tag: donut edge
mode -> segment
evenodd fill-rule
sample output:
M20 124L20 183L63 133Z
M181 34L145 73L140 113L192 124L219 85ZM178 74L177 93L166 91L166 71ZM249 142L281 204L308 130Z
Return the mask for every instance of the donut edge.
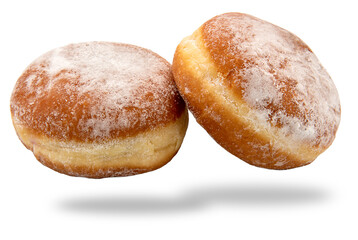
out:
M178 152L184 139L188 125L189 118L186 107L180 117L173 122L170 122L164 126L159 126L139 133L133 136L115 139L104 143L83 143L72 141L68 143L59 140L51 139L46 136L34 132L29 129L17 124L13 118L13 123L16 133L23 144L26 148L33 152L36 159L45 166L55 171L66 175L78 177L95 178L95 179L113 177L122 177L135 175L153 171L162 167L168 163ZM78 148L90 152L92 147L92 154L85 153L79 154L82 164L75 164L76 158L66 160L66 162L60 161L58 158L66 159L72 152L78 154ZM109 160L113 163L103 167L99 166L100 162L105 163L103 159L115 154L116 151L122 153L117 155L117 159ZM145 153L145 146L154 146L158 144L158 147L153 149L152 155ZM56 145L57 151L48 150L48 142L52 147ZM127 158L123 161L123 155L138 155L133 158ZM151 164L144 164L146 156L151 158ZM115 165L119 163L127 162L125 166ZM130 150L124 153L123 149ZM108 149L108 143L110 146L110 152ZM134 151L130 148L134 146ZM136 163L132 161L140 161Z

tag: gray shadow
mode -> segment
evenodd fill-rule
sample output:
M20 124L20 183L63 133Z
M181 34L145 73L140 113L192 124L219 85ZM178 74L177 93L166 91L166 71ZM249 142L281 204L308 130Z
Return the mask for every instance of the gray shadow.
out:
M58 207L62 210L71 212L101 214L129 214L133 215L174 213L182 213L186 211L196 211L212 205L230 205L236 207L240 207L261 206L266 207L290 205L299 205L325 201L329 198L329 193L322 189L309 186L276 185L260 184L245 184L241 185L228 185L204 186L193 188L181 193L177 197L159 196L137 196L123 195L100 196L83 196L64 199L60 201Z

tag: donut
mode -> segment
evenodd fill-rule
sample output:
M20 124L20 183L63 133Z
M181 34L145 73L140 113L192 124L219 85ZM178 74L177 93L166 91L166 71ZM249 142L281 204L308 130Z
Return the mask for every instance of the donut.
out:
M128 44L105 42L85 42L72 44L49 51L30 64L17 81L11 96L10 107L13 124L19 138L42 164L58 172L73 176L98 178L134 175L158 169L170 161L180 148L188 126L188 114L186 106L175 85L170 64L164 59L150 50Z
M198 123L226 150L251 165L269 169L289 169L309 164L332 144L340 121L340 100L335 86L331 78L310 48L298 37L286 30L253 16L241 13L226 13L212 18L199 27L194 33L181 41L175 52L172 66L175 81L181 94Z

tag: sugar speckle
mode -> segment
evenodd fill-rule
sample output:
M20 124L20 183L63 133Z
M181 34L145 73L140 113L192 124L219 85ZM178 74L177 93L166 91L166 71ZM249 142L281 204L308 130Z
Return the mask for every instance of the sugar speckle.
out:
M268 125L278 126L281 134L288 136L298 141L307 143L314 146L327 146L332 142L340 120L340 103L338 93L332 80L315 55L307 45L296 36L286 30L267 22L249 15L236 13L230 13L217 16L203 25L205 37L205 46L209 49L216 64L226 69L229 83L248 105L255 109L256 114L263 126Z
M173 81L170 64L153 52L142 48L130 45L105 42L89 42L69 45L51 51L41 56L30 65L19 79L12 95L11 107L14 119L50 135L60 133L65 139L74 134L81 138L87 135L89 140L98 139L105 139L115 132L130 129L139 129L147 125L149 120L155 123L159 122L169 115L168 110L168 104L177 105L181 100Z

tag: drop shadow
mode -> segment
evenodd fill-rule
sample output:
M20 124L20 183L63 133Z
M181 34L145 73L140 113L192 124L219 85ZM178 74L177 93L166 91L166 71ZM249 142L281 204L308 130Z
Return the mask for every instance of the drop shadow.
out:
M257 206L266 207L290 205L299 205L325 201L329 198L329 193L323 189L300 185L294 186L285 184L275 185L252 183L253 184L231 185L217 185L205 186L189 189L175 197L171 196L157 196L137 195L133 196L127 195L88 196L84 196L62 199L57 206L62 210L72 212L100 214L130 214L132 215L176 213L182 213L186 211L197 211L213 205L230 205L236 207L244 207Z

